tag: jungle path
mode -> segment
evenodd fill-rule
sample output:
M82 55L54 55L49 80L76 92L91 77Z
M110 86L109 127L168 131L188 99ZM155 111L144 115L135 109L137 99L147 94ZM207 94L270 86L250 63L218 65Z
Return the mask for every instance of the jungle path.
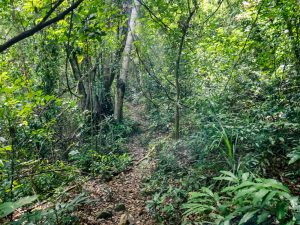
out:
M85 206L84 210L80 212L81 224L125 225L124 217L130 218L127 224L153 225L157 224L150 216L146 210L145 207L147 199L141 192L143 177L149 175L152 167L154 166L152 162L147 161L146 155L148 150L141 144L141 136L147 131L148 125L142 114L145 111L139 105L127 104L127 113L138 125L139 132L134 133L131 137L129 137L127 146L129 153L132 157L133 161L132 165L127 170L112 178L112 180L105 182L100 179L89 180L82 188L89 193L89 197L93 202ZM119 221L123 219L123 223Z

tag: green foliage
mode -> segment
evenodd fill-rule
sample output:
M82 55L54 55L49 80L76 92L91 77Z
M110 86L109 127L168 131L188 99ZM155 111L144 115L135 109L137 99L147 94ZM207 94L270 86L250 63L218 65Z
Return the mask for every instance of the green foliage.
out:
M71 155L72 153L71 159L73 160L74 164L78 166L83 172L92 174L93 175L100 175L105 176L105 178L115 175L124 170L131 164L131 157L127 154L125 153L120 155L118 154L100 154L93 150L89 150L89 151L81 153L75 151L70 153Z
M227 171L222 171L222 175L214 179L224 181L229 184L227 187L223 187L220 192L213 193L209 188L202 188L202 192L191 193L188 203L184 204L182 208L186 209L185 214L187 216L193 213L201 217L200 221L209 215L207 219L211 220L216 224L229 224L233 223L244 224L249 224L253 223L262 224L270 224L278 220L280 224L299 224L299 202L298 197L291 196L289 189L279 182L273 179L256 178L248 173L244 173L239 176Z
M296 162L300 159L300 146L299 146L294 149L296 150L293 150L290 154L289 152L288 156L290 159L289 164L292 164Z
M7 202L10 199L12 194L16 198L20 198L29 195L39 194L39 199L44 199L52 195L56 189L73 181L78 174L79 173L78 169L65 163L61 161L51 164L45 161L30 161L18 166L22 168L22 176L19 178L14 180L12 190L11 189L11 183L9 177L4 176L3 182L1 186L0 198ZM35 173L31 173L31 169L35 171Z
M40 225L44 224L51 225L70 225L79 224L79 220L78 218L74 213L75 210L80 206L87 203L88 201L88 197L83 193L76 196L76 197L69 201L64 203L62 202L58 202L54 204L54 206L48 208L43 210L35 210L32 212L26 213L21 216L22 217L15 222L11 223L15 225L20 225L25 223L28 224L35 224Z
M75 180L80 172L74 165L69 165L62 161L58 161L52 164L44 161L35 166L36 174L29 174L23 178L20 182L20 186L13 191L16 196L21 196L28 195L34 193L38 193L42 199L51 196L55 191L55 190L68 184Z
M117 123L115 122L113 118L110 117L103 121L102 122L101 126L104 133L99 135L100 143L98 143L102 146L100 152L107 153L114 152L118 153L122 153L126 152L124 148L124 146L128 137L129 136L135 132L137 128L137 123L132 120L128 119L124 121Z
M144 185L142 190L144 195L151 196L151 200L147 201L147 208L151 215L152 215L162 224L181 224L182 220L182 212L181 205L187 201L187 193L198 189L201 184L205 186L207 179L202 175L204 171L209 171L208 167L201 168L201 166L191 168L187 167L186 160L189 161L181 155L184 145L180 143L173 144L167 140L162 139L149 145L153 152L152 155L156 160L157 165L154 174L144 180Z
M152 199L148 201L146 206L150 213L155 216L160 223L165 224L178 224L181 219L181 211L179 210L182 203L186 201L187 196L187 192L179 188L175 188L171 186L169 186L167 190L164 192L159 193L159 192L154 194Z
M163 223L180 223L182 211L180 205L186 201L186 192L198 190L203 187L201 192L192 194L190 201L184 205L188 213L196 213L204 221L227 224L270 224L274 223L293 224L297 219L297 202L291 193L299 194L299 176L300 96L299 92L300 78L299 0L241 1L153 0L144 2L139 14L139 20L129 68L129 89L124 98L146 105L145 117L150 121L146 127L148 134L141 142L150 146L149 157L156 162L155 170L145 184L144 192L153 196L148 209ZM0 54L0 198L4 205L14 208L17 199L38 193L41 199L46 199L58 190L82 174L109 178L127 168L132 158L126 154L127 138L136 131L136 124L126 117L122 123L116 123L112 117L113 110L114 78L119 75L126 34L131 1L84 0L78 8L54 25L46 28ZM0 5L0 22L1 44L39 23L49 10L54 9L50 19L68 7L71 1L64 1L56 10L52 0L29 0L17 1L1 0ZM45 212L37 212L31 223L66 224L78 223L72 218L63 220L62 214L72 214L70 210L59 212L59 208L68 208L62 203L56 203L60 205ZM173 132L174 105L179 107L181 140L162 139ZM219 170L229 170L234 172L223 172L222 177L216 177ZM240 171L250 171L255 175L245 174L234 175ZM178 86L174 75L178 65ZM189 30L183 40L182 35L185 29ZM183 49L179 49L180 41L184 40ZM181 61L175 62L180 50ZM191 20L188 25L184 23L190 15ZM189 14L197 6L195 14ZM159 136L159 142L151 139ZM30 222L29 217L23 223ZM77 200L69 205L76 205Z
M170 149L164 149L158 153L158 162L157 167L158 173L160 173L163 175L168 174L172 174L177 175L175 174L181 171L182 169L174 152L170 151Z
M10 214L16 210L17 209L24 206L25 205L29 204L35 201L38 197L37 195L33 196L29 196L21 198L18 201L14 202L5 202L1 204L0 205L0 218L2 218Z

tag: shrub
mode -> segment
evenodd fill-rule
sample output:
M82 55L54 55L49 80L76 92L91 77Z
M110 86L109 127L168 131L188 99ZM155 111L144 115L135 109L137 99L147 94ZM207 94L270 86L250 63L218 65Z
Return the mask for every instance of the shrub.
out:
M116 174L126 169L127 166L131 164L131 157L127 154L126 153L122 154L100 154L93 150L89 150L89 151L83 153L75 152L71 152L71 158L74 162L82 171L86 173L90 173L94 175L100 175L111 176Z
M228 182L228 186L221 189L221 191L215 193L208 188L202 188L201 192L197 192L191 193L188 203L184 204L185 214L187 216L193 214L198 215L200 221L207 219L216 224L220 225L233 224L271 224L275 222L286 225L300 224L299 211L300 208L298 198L291 195L289 189L279 182L275 180L271 179L256 178L248 173L244 173L240 176L237 176L230 172L226 171L222 171L222 176L215 178L217 180Z
M181 218L181 212L180 207L182 203L186 201L187 197L187 192L179 188L178 188L170 186L166 192L156 193L154 195L152 199L153 200L148 201L147 204L147 208L150 212L151 214L155 216L158 221L162 223L163 222L167 224L180 224Z
M12 223L14 225L28 224L45 225L43 224L52 225L72 225L79 224L79 219L74 213L75 210L81 205L87 203L88 199L86 195L83 192L67 202L58 202L51 207L48 208L43 210L37 210L23 214L18 220Z

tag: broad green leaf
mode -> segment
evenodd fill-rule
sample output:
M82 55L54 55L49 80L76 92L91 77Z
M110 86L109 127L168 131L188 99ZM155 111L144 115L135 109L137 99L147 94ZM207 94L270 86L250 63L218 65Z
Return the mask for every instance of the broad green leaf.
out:
M239 223L239 225L244 224L245 223L255 215L259 210L259 209L249 212L247 212L242 218Z
M233 201L236 201L240 199L240 198L244 199L242 198L248 195L252 195L255 191L256 193L257 189L253 187L250 187L252 188L240 190L238 191L233 199Z
M257 219L257 223L260 224L266 221L268 218L270 214L268 211L264 211L259 215L258 215Z
M244 181L248 180L248 179L250 175L250 173L246 172L248 173L243 173L242 176L242 180Z
M262 201L262 200L266 195L267 194L269 193L269 190L263 189L259 190L258 192L254 193L253 198L253 204L255 205L260 202Z
M276 216L279 221L280 221L285 218L286 215L288 211L288 204L286 202L280 201L282 202L279 202L276 208Z
M288 164L292 164L299 160L300 160L300 154L298 149L298 152L293 153L289 154L288 153L288 157L290 157L290 159L288 163Z
M262 202L262 205L264 205L268 204L271 199L273 199L273 197L279 192L275 191L272 191L268 193L264 198Z
M0 205L0 218L2 218L8 215L17 209L27 204L29 204L36 200L39 197L36 195L32 196L30 196L24 197L15 202L6 202Z
M214 197L214 196L213 192L208 188L204 187L203 186L202 191L208 194L209 196Z

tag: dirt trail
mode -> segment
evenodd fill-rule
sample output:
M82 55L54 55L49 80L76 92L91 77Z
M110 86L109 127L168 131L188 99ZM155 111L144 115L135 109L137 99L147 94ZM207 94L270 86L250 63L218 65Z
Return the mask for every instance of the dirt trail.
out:
M84 215L80 216L82 219L82 224L103 224L107 225L118 224L122 215L126 212L131 215L134 219L135 224L148 225L153 225L157 224L149 215L145 208L145 204L147 200L141 193L142 180L144 176L150 173L151 163L138 163L146 156L147 150L142 145L140 141L142 133L146 132L148 125L142 115L143 109L136 105L128 105L127 107L131 118L139 123L140 132L129 138L128 145L129 151L133 158L133 165L126 171L112 178L112 180L108 182L104 182L100 180L90 180L84 185L84 189L90 193L90 198L96 201L87 206L84 210ZM112 213L112 216L108 216L108 219L101 219L97 218L101 212L107 212L108 214ZM124 204L126 211L116 212L116 207L121 204Z

